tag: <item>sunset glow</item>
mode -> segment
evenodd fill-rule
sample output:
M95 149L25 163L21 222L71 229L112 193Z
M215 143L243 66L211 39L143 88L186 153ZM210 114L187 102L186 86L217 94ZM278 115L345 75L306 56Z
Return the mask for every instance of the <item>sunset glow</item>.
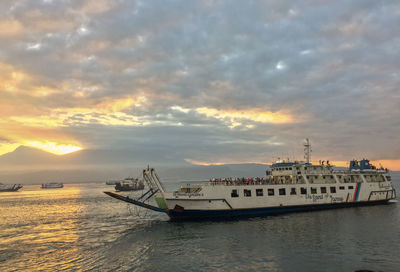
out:
M32 147L43 150L47 152L52 153L58 155L63 155L77 151L81 150L82 148L78 146L76 146L69 144L59 144L52 142L44 142L46 143L38 142L29 142L25 145Z
M2 7L3 15L0 19L0 36L2 43L0 54L0 156L13 151L20 146L28 146L60 155L80 150L112 150L118 160L125 151L132 160L146 165L150 163L186 165L185 160L193 164L206 165L230 163L271 163L273 157L301 154L303 138L310 138L313 148L312 159L328 158L339 167L347 167L349 163L342 160L362 157L377 160L374 164L400 171L400 130L399 62L395 62L398 32L394 26L398 19L399 1L377 1L365 4L353 3L349 6L336 1L321 6L311 1L293 5L284 1L274 4L267 0L248 5L244 0L232 5L224 1L167 1L162 5L132 1L91 0L73 1L5 1ZM239 25L235 23L239 11L243 11ZM91 166L103 160L93 156ZM329 11L333 16L319 16ZM185 17L179 14L184 9Z
M243 122L250 121L262 123L270 123L277 124L290 123L292 120L291 116L282 112L276 112L257 110L249 109L243 110L239 110L227 109L223 110L212 108L204 107L199 108L195 108L197 112L206 116L222 120L227 120L231 123L230 127L234 127L242 125Z

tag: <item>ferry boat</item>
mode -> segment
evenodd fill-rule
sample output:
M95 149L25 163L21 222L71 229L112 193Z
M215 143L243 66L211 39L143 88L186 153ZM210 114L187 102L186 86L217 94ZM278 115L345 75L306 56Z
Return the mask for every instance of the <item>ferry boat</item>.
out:
M106 185L111 185L115 186L118 182L121 182L118 180L108 180L110 181L106 181Z
M46 183L41 185L41 188L44 189L51 189L62 188L64 187L63 183L60 183L53 182L49 183Z
M15 192L22 188L23 186L20 184L7 185L2 183L0 183L0 192Z
M139 180L137 177L136 179L134 178L128 177L121 181L115 183L115 190L118 191L132 191L143 190L144 188L144 184L143 180Z
M110 192L104 192L117 199L152 210L165 213L173 220L259 216L295 212L367 205L385 204L396 197L396 192L392 185L391 178L387 169L376 169L366 158L360 161L352 160L347 170L336 170L328 163L312 164L310 160L311 146L307 138L304 147L306 161L278 161L271 165L264 178L242 179L214 179L199 185L187 185L174 192L166 192L154 169L146 168L143 172L143 177L149 189L146 193L135 199ZM153 197L158 206L151 205L149 201Z

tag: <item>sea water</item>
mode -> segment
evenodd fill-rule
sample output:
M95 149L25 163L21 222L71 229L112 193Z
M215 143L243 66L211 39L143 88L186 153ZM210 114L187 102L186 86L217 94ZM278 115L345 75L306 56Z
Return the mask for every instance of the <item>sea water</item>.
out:
M113 191L113 187L98 183L88 184L67 184L61 189L40 189L40 185L27 185L18 192L0 193L0 271L221 271L355 271L365 269L376 271L400 271L400 206L397 204L296 213L276 216L224 221L184 222L171 222L166 215L150 211L139 210L130 205L105 195L102 191ZM400 192L400 176L393 174L394 187ZM168 189L176 189L180 184L176 182L167 182Z

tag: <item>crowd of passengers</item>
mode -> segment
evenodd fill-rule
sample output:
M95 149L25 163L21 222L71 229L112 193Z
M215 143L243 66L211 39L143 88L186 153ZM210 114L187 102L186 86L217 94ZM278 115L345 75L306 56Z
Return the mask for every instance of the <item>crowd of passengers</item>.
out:
M283 179L277 178L266 178L262 177L262 178L257 177L253 178L247 178L241 177L243 178L213 178L209 180L209 184L214 185L222 185L220 184L229 185L253 185L274 184L280 184L293 183L293 182L292 178ZM305 182L299 181L299 183L303 183Z

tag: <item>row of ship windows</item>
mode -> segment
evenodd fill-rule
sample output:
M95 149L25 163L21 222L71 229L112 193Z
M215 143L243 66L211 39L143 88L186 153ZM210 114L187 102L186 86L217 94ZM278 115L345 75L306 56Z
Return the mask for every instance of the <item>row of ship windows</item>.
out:
M287 167L285 168L273 168L272 170L278 171L291 170L292 170L292 167ZM296 167L297 170L299 170L299 167ZM307 167L304 168L307 169Z
M377 181L384 181L383 176L379 175L378 176L374 175L369 175L371 176L365 175L366 179L371 178L371 180L373 179L377 179ZM288 170L292 170L292 167L288 167L284 168L276 168L272 170L275 170L281 171ZM333 177L332 175L326 176L324 174L323 179L325 179L327 177L333 179ZM357 178L353 175L351 175L350 178L352 179ZM341 179L342 177L341 175L337 175L338 179ZM389 181L392 179L389 177L387 177L388 181ZM307 176L308 180L310 177L311 176ZM307 167L306 167L303 169L307 170ZM297 170L300 170L298 169L300 168L296 167ZM300 173L301 172L297 173L300 174ZM359 176L357 175L356 175L357 177Z
M338 175L337 178L341 181L343 176L345 183L350 182L358 182L362 181L360 177L358 175L344 176ZM306 175L307 179L311 180L311 181L315 179L320 179L321 176L322 178L323 179L334 180L334 179L333 175ZM383 176L381 175L376 176L372 175L365 175L366 180L369 182L375 181L379 182L383 182L384 180ZM284 179L289 180L293 179L292 178L291 176L276 176L273 178L276 178L281 181L284 181ZM297 176L299 180L303 178L301 175ZM390 177L387 177L388 181L391 181Z
M252 195L252 190L250 189L244 189L242 194L246 197L251 197ZM255 195L258 196L263 196L264 194L264 190L262 189L256 189L255 191ZM271 188L272 189L267 189L267 195L270 196L274 196L275 194L275 189ZM239 197L239 194L237 189L233 189L231 193L231 197ZM282 188L278 189L278 194L281 195L286 195L286 188ZM300 194L302 195L306 195L307 193L307 188L302 187L301 189L300 187ZM310 188L310 193L313 194L318 194L317 189L319 188L313 187ZM319 190L320 193L323 194L327 193L327 187L320 187ZM297 192L296 188L290 188L290 190L289 194L292 195L297 195ZM336 186L331 186L333 187L329 187L330 193L336 193ZM345 186L341 186L340 185L339 190L345 190ZM349 191L355 188L352 186L348 186Z

